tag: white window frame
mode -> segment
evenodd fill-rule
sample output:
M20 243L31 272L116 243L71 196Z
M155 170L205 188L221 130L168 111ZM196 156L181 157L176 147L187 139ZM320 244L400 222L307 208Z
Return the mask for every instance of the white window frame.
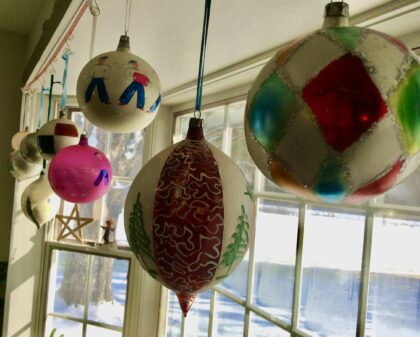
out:
M292 203L299 207L298 232L297 239L294 284L292 315L291 324L278 318L252 303L252 297L254 273L254 258L255 254L254 247L256 234L250 245L248 273L247 278L247 292L245 300L240 297L217 285L211 289L208 337L213 337L213 320L215 313L215 300L217 294L225 296L245 309L244 332L243 336L248 337L251 313L258 315L289 333L293 337L312 337L306 332L298 328L299 316L299 310L303 270L302 263L306 213L309 207L323 207L340 211L354 211L363 212L365 218L361 270L356 333L356 337L364 337L365 333L367 314L368 295L370 275L373 231L375 216L403 219L407 217L420 219L420 207L385 204L382 195L362 205L339 205L322 203L308 202L288 194L264 191L264 175L255 167L254 192L256 202L265 199ZM233 99L221 101L206 106L204 111L216 108L224 107L223 144L222 150L230 156L231 130L228 124L229 118L229 106L233 103L238 103L246 100L246 94ZM166 337L166 331L168 303L168 292L167 288L162 288L162 307L167 309L161 311L159 331L158 337ZM182 140L180 116L192 115L194 110L189 109L174 114L174 143ZM185 318L181 316L180 337L184 337L185 327Z

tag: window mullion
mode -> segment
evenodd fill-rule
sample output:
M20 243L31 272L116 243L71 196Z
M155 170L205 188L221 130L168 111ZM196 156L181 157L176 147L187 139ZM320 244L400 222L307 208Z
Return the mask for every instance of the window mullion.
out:
M212 337L213 333L213 325L215 310L215 306L216 292L213 288L211 291L210 304L210 313L209 318L208 333L208 337Z
M302 202L300 205L299 210L298 233L296 250L295 273L294 287L293 300L292 323L292 332L297 330L299 315L300 297L302 278L302 264L303 254L304 232L307 204Z
M373 210L369 210L365 218L365 229L364 233L363 254L362 258L361 279L360 284L359 303L357 323L356 337L363 337L365 333L366 321L367 309L368 297L370 274L371 260L372 242L373 234L374 212Z
M247 289L245 309L244 327L244 331L243 336L248 337L250 321L250 312L249 308L252 303L252 297L254 277L254 273L255 269L254 265L255 253L255 245L257 232L255 231L253 239L250 243L249 254L248 270L247 279ZM256 201L258 206L258 198Z
M89 308L89 298L90 288L92 269L92 261L94 257L94 255L88 255L87 277L86 291L85 296L85 306L84 311L83 328L83 332L82 337L86 337L87 329L87 324Z

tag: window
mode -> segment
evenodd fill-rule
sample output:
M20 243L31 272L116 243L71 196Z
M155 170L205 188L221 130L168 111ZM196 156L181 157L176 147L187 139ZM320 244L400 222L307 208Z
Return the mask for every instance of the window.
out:
M55 328L56 336L91 337L101 336L106 337L118 337L127 336L127 311L129 298L132 264L137 262L129 250L124 227L124 205L126 196L134 178L142 166L144 143L144 132L140 131L127 134L111 133L96 127L87 120L78 108L68 108L69 116L81 129L87 132L89 144L103 151L110 159L113 171L113 178L111 186L107 194L93 203L79 204L80 216L94 218L93 222L82 228L83 244L70 236L57 242L57 238L62 228L59 221L52 225L49 232L49 241L46 245L44 276L47 281L45 285L45 297L42 306L44 314L43 318L42 335L48 337ZM109 218L116 224L116 229L111 235L111 239L115 238L118 247L123 249L108 249L101 246L104 233L102 227ZM74 204L62 201L60 213L66 215L71 214Z
M117 337L122 335L125 318L125 306L127 299L127 287L130 259L103 255L96 255L97 252L83 253L62 248L58 249L51 246L51 262L50 266L47 313L44 336L49 336L53 329L57 329L57 335L79 337L92 336Z
M203 111L204 125L206 139L228 154L240 167L254 187L257 200L257 219L255 239L247 256L235 272L222 283L198 296L187 318L183 318L174 293L169 291L167 304L165 337L220 337L224 336L281 337L322 337L344 336L389 337L393 336L416 337L420 328L420 244L420 234L419 171L402 184L390 191L384 196L363 205L343 206L307 203L285 193L269 181L256 169L246 149L243 127L244 101L232 102ZM174 142L185 138L190 114L176 116Z

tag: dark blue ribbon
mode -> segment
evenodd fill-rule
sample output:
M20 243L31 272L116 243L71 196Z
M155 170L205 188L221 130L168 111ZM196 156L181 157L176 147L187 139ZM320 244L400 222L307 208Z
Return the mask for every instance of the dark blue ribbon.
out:
M204 15L203 28L201 44L200 59L199 64L199 68L197 84L197 89L195 109L201 115L202 91L203 82L204 76L204 71L205 55L207 40L208 31L210 14L211 4L211 0L206 0L205 5L205 11Z

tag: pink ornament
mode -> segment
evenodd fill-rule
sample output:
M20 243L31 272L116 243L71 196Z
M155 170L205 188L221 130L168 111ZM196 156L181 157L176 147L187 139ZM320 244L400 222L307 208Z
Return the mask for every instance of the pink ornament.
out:
M77 203L87 203L96 200L102 196L108 191L112 178L112 172L111 165L106 155L96 148L88 145L88 141L86 136L82 135L79 144L67 147L62 150L55 156L51 162L48 175L49 182L56 194L66 201Z

